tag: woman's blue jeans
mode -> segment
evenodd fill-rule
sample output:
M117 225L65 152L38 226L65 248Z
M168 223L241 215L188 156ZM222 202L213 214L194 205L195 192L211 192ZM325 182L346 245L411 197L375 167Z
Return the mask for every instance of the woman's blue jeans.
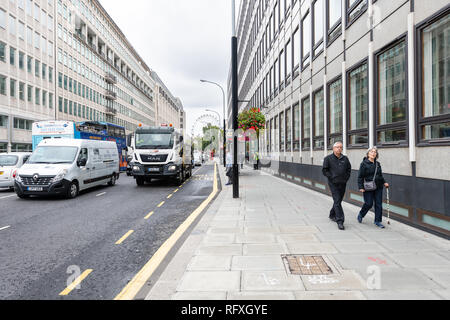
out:
M364 201L365 203L362 208L360 212L360 216L363 218L366 216L370 209L374 206L375 208L375 223L380 223L382 222L383 214L382 204L383 200L383 188L378 188L377 190L373 191L368 191L364 192Z

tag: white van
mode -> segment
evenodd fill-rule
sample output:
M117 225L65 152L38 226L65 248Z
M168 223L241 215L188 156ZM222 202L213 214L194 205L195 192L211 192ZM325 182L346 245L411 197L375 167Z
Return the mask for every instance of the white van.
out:
M116 143L104 141L69 139L51 139L42 141L24 166L17 171L15 182L15 190L19 198L26 198L32 195L61 195L71 199L77 197L80 191L86 189L108 183L111 186L115 185L120 173L118 149Z
M31 153L19 152L12 153L6 153L0 154L0 188L5 188L14 189L14 182L15 174L18 168L22 167L27 161L31 155Z

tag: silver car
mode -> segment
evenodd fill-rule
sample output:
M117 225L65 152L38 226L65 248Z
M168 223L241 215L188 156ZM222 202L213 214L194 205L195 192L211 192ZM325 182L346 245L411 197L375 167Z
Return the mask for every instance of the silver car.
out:
M18 152L16 153L6 153L0 154L0 188L9 188L10 190L14 190L14 184L15 174L17 170L25 164L31 155L31 153Z

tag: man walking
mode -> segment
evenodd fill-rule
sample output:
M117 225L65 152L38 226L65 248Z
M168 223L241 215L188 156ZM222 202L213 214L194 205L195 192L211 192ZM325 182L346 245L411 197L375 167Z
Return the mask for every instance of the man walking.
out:
M323 173L328 179L329 185L332 195L334 203L332 209L331 209L329 218L337 223L339 230L345 230L344 224L345 220L344 212L342 206L342 202L345 195L347 183L351 175L351 164L347 157L342 154L343 150L343 142L337 142L333 147L333 153L324 159L323 169Z

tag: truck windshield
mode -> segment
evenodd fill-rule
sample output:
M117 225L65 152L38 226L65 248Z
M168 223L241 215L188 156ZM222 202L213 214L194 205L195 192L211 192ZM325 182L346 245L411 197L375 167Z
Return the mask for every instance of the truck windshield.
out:
M172 149L174 145L174 137L172 133L143 133L139 134L136 134L136 149Z
M57 147L38 147L32 155L27 163L30 164L69 164L73 163L78 152L78 147Z
M8 155L0 155L0 166L6 166L4 167L10 166L14 166L17 164L18 160L18 156Z

